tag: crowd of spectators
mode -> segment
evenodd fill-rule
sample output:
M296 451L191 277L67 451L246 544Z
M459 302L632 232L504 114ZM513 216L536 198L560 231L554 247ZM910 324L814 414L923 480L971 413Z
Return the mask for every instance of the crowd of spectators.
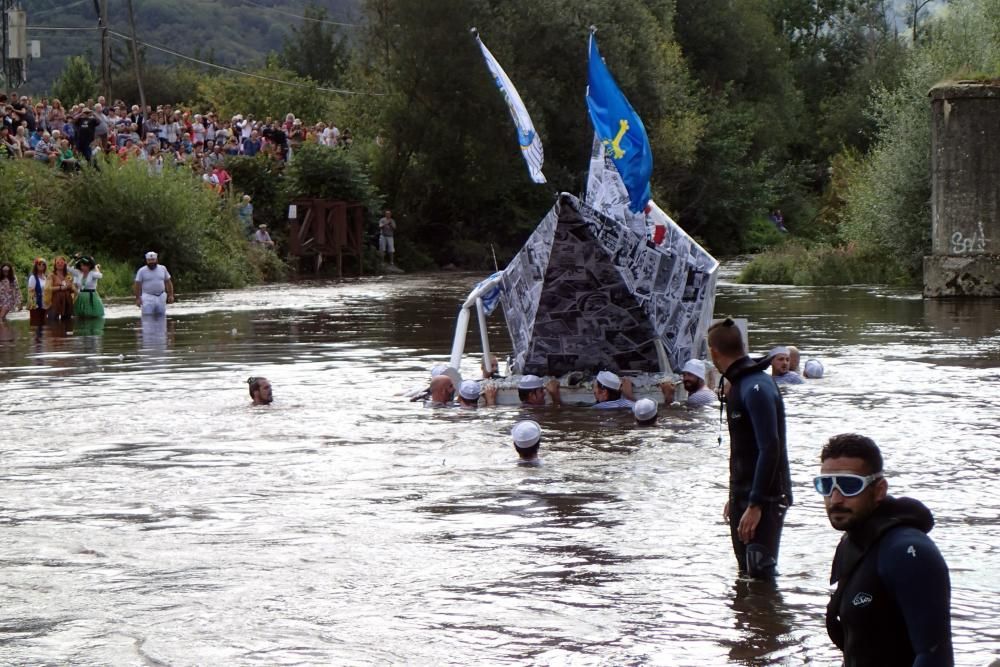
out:
M58 99L43 98L36 102L30 97L10 98L0 93L2 116L0 159L33 159L67 171L78 170L81 164L116 155L123 160L140 160L148 164L151 173L161 173L165 167L188 168L222 191L230 179L223 166L227 157L264 154L281 161L290 161L298 148L308 142L347 149L354 143L349 129L339 130L332 122L307 125L290 113L283 119L257 118L238 114L229 119L220 119L214 111L196 113L189 109L167 105L146 108L145 112L137 105L129 106L119 99L108 106L104 96L65 108Z

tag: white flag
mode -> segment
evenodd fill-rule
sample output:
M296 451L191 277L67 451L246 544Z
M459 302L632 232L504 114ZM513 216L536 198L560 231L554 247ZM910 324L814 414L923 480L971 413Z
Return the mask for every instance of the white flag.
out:
M481 49L489 69L494 77L496 85L503 95L517 130L518 140L532 179L536 183L547 183L542 171L542 166L544 158L543 147L521 98L511 81L493 56L477 35L476 39Z

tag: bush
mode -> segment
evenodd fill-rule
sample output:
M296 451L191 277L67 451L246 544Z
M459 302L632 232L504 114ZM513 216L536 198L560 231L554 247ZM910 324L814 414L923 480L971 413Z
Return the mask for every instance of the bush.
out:
M337 150L311 143L302 145L295 153L286 173L288 178L286 185L289 193L296 197L308 197L357 202L364 204L371 215L381 210L381 197L371 182L370 176L358 159L353 156L349 150Z
M888 258L878 248L863 248L855 244L840 246L823 244L807 247L796 241L757 256L741 272L737 282L755 284L829 285L891 283L904 284L908 282L906 267Z
M95 258L105 263L111 258L139 266L146 251L155 249L174 276L174 283L181 289L236 287L246 284L253 273L248 264L248 248L234 210L187 171L166 170L161 176L151 177L146 166L136 162L119 163L114 160L98 169L86 169L79 176L68 179L59 205L52 208L53 223L67 231L78 249L86 253L103 253L107 256Z
M287 209L289 201L289 194L283 183L286 164L261 153L253 157L240 156L227 158L225 165L232 177L234 192L251 194L254 211L254 224L267 224L272 230L284 225L287 220ZM241 203L238 195L233 202L234 207Z
M955 0L946 14L925 28L926 37L911 51L899 87L877 89L874 94L873 113L878 129L873 148L860 167L853 171L843 196L846 203L841 230L844 238L897 259L915 282L921 274L922 257L930 251L931 219L930 203L931 129L927 92L935 83L964 70L995 69L1000 63L1000 4L992 0Z
M773 222L768 219L758 216L752 220L746 233L744 240L744 246L747 251L755 253L761 252L769 248L780 245L786 241L788 234L779 231L775 226Z

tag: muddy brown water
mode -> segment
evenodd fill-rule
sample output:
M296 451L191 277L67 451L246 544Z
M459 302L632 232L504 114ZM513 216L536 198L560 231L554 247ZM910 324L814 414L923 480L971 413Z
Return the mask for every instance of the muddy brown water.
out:
M718 411L670 410L657 429L635 430L628 417L564 408L533 413L544 426L543 466L517 467L507 434L523 411L509 407L471 412L428 410L395 395L426 380L430 366L447 358L457 306L480 276L459 274L284 285L181 297L166 320L142 322L129 304L111 304L102 327L30 330L21 314L0 328L0 609L0 663L109 665L488 664L834 665L838 660L823 624L830 560L839 535L831 529L810 483L825 438L848 429L868 434L883 446L892 493L917 497L936 513L935 538L951 569L957 663L981 666L1000 656L1000 301L935 302L907 292L875 287L826 288L720 285L716 312L749 318L754 349L792 342L827 366L826 378L787 390L791 466L797 497L784 531L777 591L762 591L738 580L721 511L725 499L727 450L717 446ZM249 408L245 378L265 374L273 383L276 403L268 408ZM502 317L490 321L494 347L508 350ZM478 366L473 333L464 370L470 376Z

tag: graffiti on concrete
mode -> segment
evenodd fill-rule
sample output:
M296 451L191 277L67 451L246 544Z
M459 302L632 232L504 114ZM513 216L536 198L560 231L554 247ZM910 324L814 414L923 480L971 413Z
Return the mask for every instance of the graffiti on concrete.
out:
M951 250L952 254L964 254L976 252L979 253L985 252L986 248L986 240L982 224L982 222L978 222L978 231L973 232L972 237L967 237L960 231L954 232L951 236Z

